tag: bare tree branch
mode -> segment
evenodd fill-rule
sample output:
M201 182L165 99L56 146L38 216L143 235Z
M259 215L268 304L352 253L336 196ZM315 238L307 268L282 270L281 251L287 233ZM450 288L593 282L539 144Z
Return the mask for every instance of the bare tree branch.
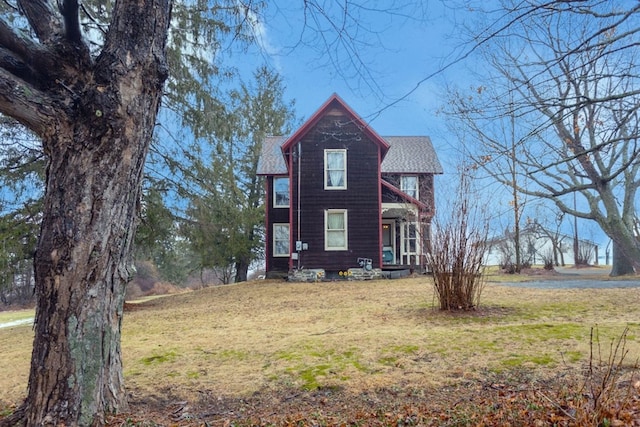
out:
M77 0L64 0L60 8L60 11L64 20L66 39L73 44L80 44L82 39L82 34L81 34L79 18L78 14L79 8Z
M50 73L54 70L55 61L52 54L46 49L32 40L18 35L4 20L0 19L0 47L4 48L3 61L8 67L2 66L8 71L27 82L40 86L46 77L50 77Z
M1 113L14 118L38 134L44 134L47 129L50 129L55 121L56 114L51 107L53 101L44 94L3 69L0 69L0 111ZM38 99L38 103L33 101Z
M37 38L44 44L51 44L61 36L63 32L62 24L54 10L50 1L44 0L19 0L17 2L19 9L27 19L31 28L35 31Z

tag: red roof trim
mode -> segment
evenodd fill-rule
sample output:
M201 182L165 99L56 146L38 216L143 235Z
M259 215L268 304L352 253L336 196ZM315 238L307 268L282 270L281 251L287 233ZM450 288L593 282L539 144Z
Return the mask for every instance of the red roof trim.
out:
M423 210L427 210L428 206L424 203L408 195L397 188L383 179L381 180L382 185L409 202L416 205Z
M281 149L284 154L292 145L297 143L332 107L338 106L345 110L347 114L351 116L352 119L373 142L379 145L381 149L381 160L391 146L380 136L353 110L335 93L301 126L301 127L282 144Z

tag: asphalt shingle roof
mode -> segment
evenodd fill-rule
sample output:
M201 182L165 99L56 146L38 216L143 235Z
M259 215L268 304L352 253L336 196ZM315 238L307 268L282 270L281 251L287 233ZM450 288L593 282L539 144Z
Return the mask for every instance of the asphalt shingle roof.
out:
M257 171L258 175L280 175L288 173L281 149L282 144L286 141L287 137L285 136L267 136L263 142L261 154L259 159Z
M383 139L391 146L382 162L381 169L382 173L425 173L442 174L443 170L429 136L383 136Z
M383 173L425 173L442 174L443 170L429 136L391 136L382 138L391 146L383 161L381 167ZM258 165L258 175L282 175L288 173L281 149L282 144L287 140L287 136L269 136L263 142L262 151Z

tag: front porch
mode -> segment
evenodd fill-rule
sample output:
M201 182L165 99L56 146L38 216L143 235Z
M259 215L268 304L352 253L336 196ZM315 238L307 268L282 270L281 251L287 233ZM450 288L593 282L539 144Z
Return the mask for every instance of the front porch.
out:
M415 272L420 273L426 272L423 249L424 233L428 228L420 225L417 206L404 203L382 203L382 231L381 236L382 248L382 269L388 276L397 276L406 270L410 274Z

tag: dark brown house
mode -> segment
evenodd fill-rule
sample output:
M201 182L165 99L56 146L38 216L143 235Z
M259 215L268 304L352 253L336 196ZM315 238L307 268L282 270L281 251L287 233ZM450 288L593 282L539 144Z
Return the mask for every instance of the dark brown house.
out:
M266 272L268 276L285 275L298 270L321 271L329 277L347 274L351 269L363 268L371 271L424 270L424 254L429 242L430 224L434 211L434 174L442 174L442 169L429 138L425 136L411 137L381 137L350 108L341 98L334 94L293 135L268 137L264 142L258 170L266 179Z

